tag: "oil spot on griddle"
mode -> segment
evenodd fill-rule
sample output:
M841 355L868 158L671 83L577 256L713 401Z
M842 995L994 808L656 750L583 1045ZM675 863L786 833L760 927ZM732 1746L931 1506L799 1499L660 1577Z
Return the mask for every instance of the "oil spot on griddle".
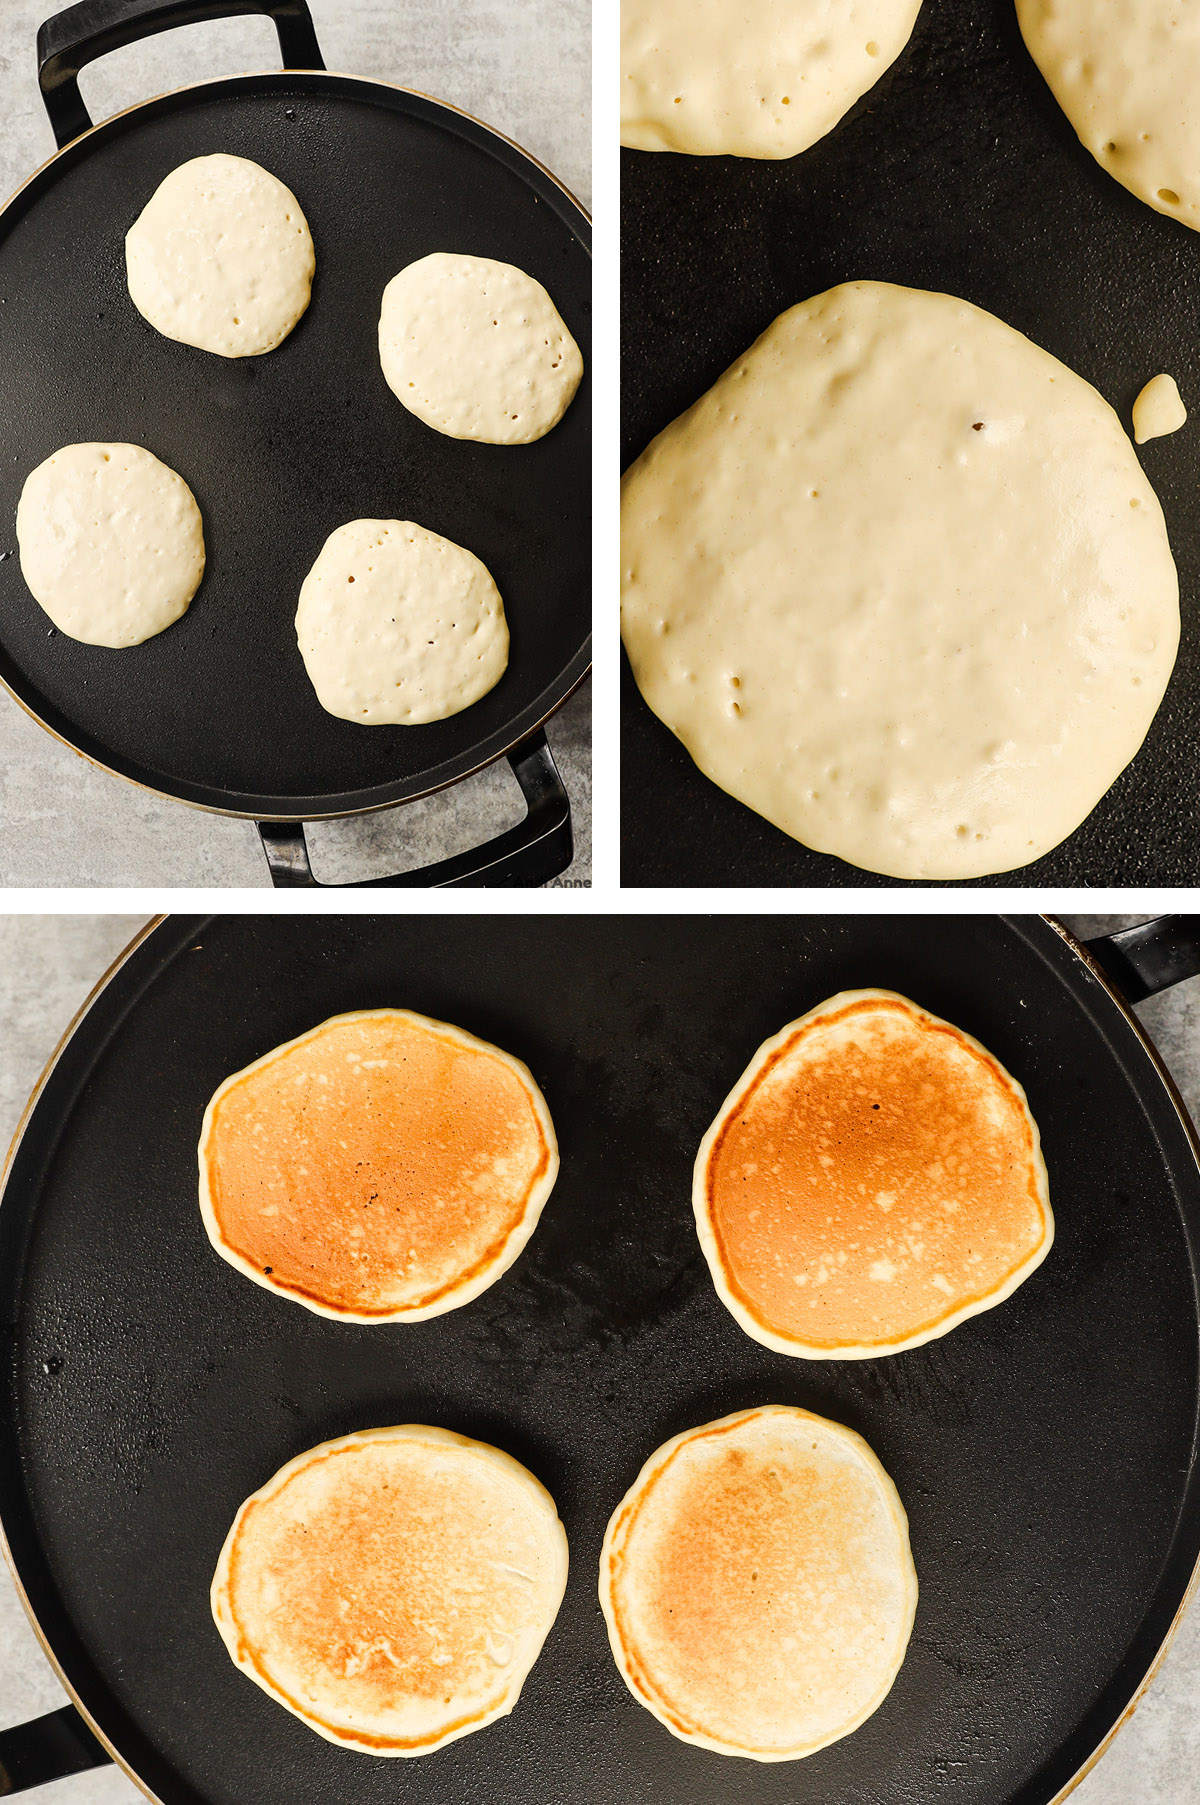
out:
M479 1318L479 1358L538 1361L548 1350L561 1355L631 1337L645 1322L674 1312L707 1277L691 1209L691 1168L708 1107L687 1074L635 1056L619 1063L577 1053L568 1071L557 1074L553 1104L563 1160L558 1182L534 1234L514 1269L483 1300L491 1306ZM646 1009L635 1046L666 1030L664 1012L656 1006Z
M962 1364L940 1340L898 1355L849 1364L842 1383L842 1392L857 1396L863 1405L876 1410L880 1405L944 1427L964 1426L975 1419L969 1376L965 1377Z

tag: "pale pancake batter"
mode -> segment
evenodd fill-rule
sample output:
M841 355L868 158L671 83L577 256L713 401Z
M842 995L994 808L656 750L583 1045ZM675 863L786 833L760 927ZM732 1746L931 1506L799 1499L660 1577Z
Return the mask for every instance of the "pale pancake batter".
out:
M1187 411L1174 378L1164 373L1153 377L1141 390L1133 405L1132 421L1136 443L1141 444L1155 438L1169 435L1182 428L1187 419Z
M806 845L871 871L912 879L963 879L1025 866L1076 829L1141 745L1171 673L1179 636L1178 585L1161 509L1113 409L1071 370L991 315L949 296L865 281L835 288L784 313L702 399L655 440L624 479L623 508L623 635L642 695L712 780Z
M306 219L293 193L271 173L243 157L219 153L193 159L177 167L161 183L125 237L129 293L139 312L164 336L228 358L258 355L274 349L289 335L308 306L316 259Z
M374 1009L338 1016L271 1051L221 1083L206 1109L199 1147L199 1200L204 1225L214 1249L238 1271L265 1288L330 1318L363 1323L424 1320L472 1301L512 1265L532 1234L558 1174L558 1147L546 1100L523 1061L457 1027L406 1010Z
M896 59L909 40L921 0L741 0L621 0L621 144L635 149L776 159L795 156L829 132Z
M551 1497L523 1466L493 1447L441 1429L407 1425L353 1433L297 1456L242 1506L222 1550L210 1593L213 1616L231 1657L243 1673L318 1734L347 1748L376 1756L413 1757L429 1753L510 1713L561 1604L567 1573L567 1541Z
M1200 230L1200 14L1194 5L1172 0L1026 0L1017 0L1017 14L1026 45L1082 143L1107 171L1149 206Z
M15 519L22 573L33 596L61 632L85 643L117 648L132 647L163 631L183 615L200 583L206 563L202 523L195 499L183 478L142 447L120 443L81 443L60 448L26 477Z
M1008 1298L1045 1259L1055 1233L1039 1134L1022 1087L975 1038L891 991L842 991L761 1045L702 1140L694 1168L693 1201L698 1234L719 1295L748 1335L779 1352L809 1358L873 1358L921 1345Z
M474 256L435 252L404 268L384 289L379 326L379 349L384 378L403 405L430 427L453 438L507 445L527 444L542 437L556 425L575 396L584 368L579 349L543 285L511 264Z
M917 1606L917 1579L909 1547L906 1516L895 1486L869 1446L853 1431L796 1407L765 1406L740 1412L675 1437L651 1456L609 1523L601 1555L600 1598L617 1667L634 1697L679 1738L722 1754L775 1762L807 1756L853 1731L882 1704L903 1662Z
M502 599L488 570L472 552L410 521L356 520L336 529L327 539L301 589L295 623L300 652L322 707L332 714L359 724L413 725L443 719L473 704L494 687L508 666L509 636Z

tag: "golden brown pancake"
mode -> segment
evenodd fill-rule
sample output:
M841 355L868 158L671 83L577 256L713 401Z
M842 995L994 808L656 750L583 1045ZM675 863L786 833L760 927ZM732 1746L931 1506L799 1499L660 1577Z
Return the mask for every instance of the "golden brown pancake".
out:
M380 1756L420 1756L510 1713L561 1604L567 1573L567 1541L550 1495L526 1469L496 1448L441 1429L409 1425L357 1432L299 1455L242 1505L223 1547L210 1592L213 1616L234 1663L272 1697L329 1741Z
M1021 1085L973 1037L891 991L840 992L760 1046L701 1143L694 1170L693 1199L699 1236L720 1296L749 1335L780 1352L811 1358L869 1358L918 1346L1006 1299L1043 1260L1053 1240L1053 1221L1038 1131Z
M617 1666L634 1696L679 1737L721 1753L774 1762L806 1756L856 1729L883 1701L903 1661L916 1609L917 1581L908 1544L907 1519L895 1487L868 1445L854 1432L798 1408L766 1406L740 1412L672 1438L651 1457L609 1523L601 1556L600 1597Z
M526 1066L511 1055L455 1027L404 1010L380 1009L338 1016L268 1054L221 1084L206 1110L199 1151L201 1211L216 1252L256 1282L325 1315L351 1321L420 1320L468 1303L512 1265L535 1226L559 1170L554 1130L544 1099Z

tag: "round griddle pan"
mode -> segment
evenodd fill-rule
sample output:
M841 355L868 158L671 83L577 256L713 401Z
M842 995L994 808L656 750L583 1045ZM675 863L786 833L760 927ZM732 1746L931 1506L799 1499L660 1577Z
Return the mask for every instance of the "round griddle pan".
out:
M0 212L0 564L0 677L28 712L87 757L135 783L205 809L279 824L358 813L424 796L511 752L532 815L501 850L518 869L499 871L491 848L402 882L544 882L547 866L545 785L557 786L553 871L570 859L570 810L539 728L585 675L589 660L590 378L555 431L527 448L457 442L427 428L398 403L380 373L376 333L382 287L400 267L438 248L512 261L544 282L590 363L590 263L588 218L556 180L510 141L450 106L384 83L325 72L302 0L83 0L38 33L41 87L61 149ZM360 728L321 709L297 651L293 621L299 587L330 530L355 517L409 517L476 552L490 569L505 600L511 632L510 667L494 690L466 712L425 726ZM202 585L183 621L138 648L120 652L84 645L55 632L21 580L13 522L24 476L61 444L88 439L128 440L147 446L190 483L203 515L209 559ZM310 308L280 348L263 356L230 361L163 338L137 314L126 289L123 236L162 178L183 160L220 150L259 160L297 193L313 232L318 263ZM83 62L151 31L219 14L263 10L275 18L287 69L208 82L150 100L91 129L74 77ZM277 882L312 882L298 829L277 828L266 836Z
M1168 1079L1097 958L1038 918L226 918L169 920L135 945L99 991L43 1081L14 1150L0 1211L0 1317L7 1349L0 1405L0 1514L17 1576L49 1653L105 1744L164 1805L370 1805L392 1800L468 1805L1048 1805L1084 1770L1136 1697L1173 1627L1200 1552L1197 1275L1200 1197L1196 1142ZM792 1361L748 1339L717 1299L693 1231L689 1171L700 1136L761 1039L840 986L894 986L977 1035L1024 1081L1042 1130L1059 1232L1049 1260L1009 1301L920 1350L863 1363ZM570 1537L571 1575L563 1609L513 1716L418 1761L383 1761L327 1745L238 1674L211 1624L207 1592L220 1546L239 1503L298 1451L352 1429L416 1420L490 1440L528 1465L554 1494ZM682 1745L631 1699L612 1664L595 1590L605 1520L651 1450L681 1429L767 1399L824 1412L864 1433L895 1479L909 1514L921 1596L910 1652L889 1699L858 1732L807 1760L764 1767ZM357 1328L323 1319L249 1284L210 1250L196 1203L195 1148L206 1098L226 1074L331 1013L397 1003L458 1023L525 1058L545 1091L562 1144L562 1173L536 1234L514 1268L472 1305L419 1325ZM0 1766L51 1773L103 1754L72 1708L0 1740ZM1132 956L1153 983L1200 968L1200 918L1134 936Z
M800 157L780 162L622 152L624 457L627 462L713 383L783 309L845 280L876 279L949 292L996 313L1091 381L1127 422L1140 386L1161 369L1175 374L1194 417L1182 432L1139 448L1144 468L1162 500L1181 583L1182 639L1174 678L1140 753L1074 835L1037 862L984 885L1195 884L1200 878L1195 799L1200 790L1200 500L1200 235L1144 206L1100 168L1076 137L1022 43L1012 0L925 0L908 48L832 133ZM805 848L712 784L641 700L626 663L623 676L623 882L628 885L875 886L899 883Z

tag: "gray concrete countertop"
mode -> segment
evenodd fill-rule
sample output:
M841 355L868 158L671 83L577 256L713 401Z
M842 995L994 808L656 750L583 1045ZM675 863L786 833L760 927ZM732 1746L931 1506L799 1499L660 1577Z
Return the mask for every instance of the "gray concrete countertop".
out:
M6 1145L31 1087L70 1018L96 980L141 924L139 916L0 917L0 1042L6 1050L0 1064L0 1145ZM1199 1805L1200 1785L1200 1607L1193 1607L1144 1700L1105 1756L1072 1796L1081 1805ZM0 1728L56 1708L64 1696L36 1641L7 1575L0 1574ZM1141 1006L1138 1011L1175 1078L1194 1116L1200 1121L1200 980L1192 980ZM110 1769L58 1783L34 1795L45 1805L133 1805L142 1796L122 1774ZM1107 932L1141 917L1069 917L1066 922L1081 938Z
M505 132L553 171L586 205L590 204L591 0L316 0L309 0L319 41L329 69L375 76L449 100ZM153 797L95 768L47 734L0 691L0 886L270 886L255 827ZM320 825L308 835L316 875L333 883L410 869L480 843L523 818L521 794L505 761L426 801L377 816ZM186 83L279 64L278 45L270 20L260 16L215 21L169 32L116 52L85 69L79 83L95 119ZM0 199L13 192L55 149L38 91L33 47L38 23L53 10L52 0L5 0L0 9ZM571 799L576 831L576 858L558 885L590 883L590 684L585 684L548 726L549 739Z

